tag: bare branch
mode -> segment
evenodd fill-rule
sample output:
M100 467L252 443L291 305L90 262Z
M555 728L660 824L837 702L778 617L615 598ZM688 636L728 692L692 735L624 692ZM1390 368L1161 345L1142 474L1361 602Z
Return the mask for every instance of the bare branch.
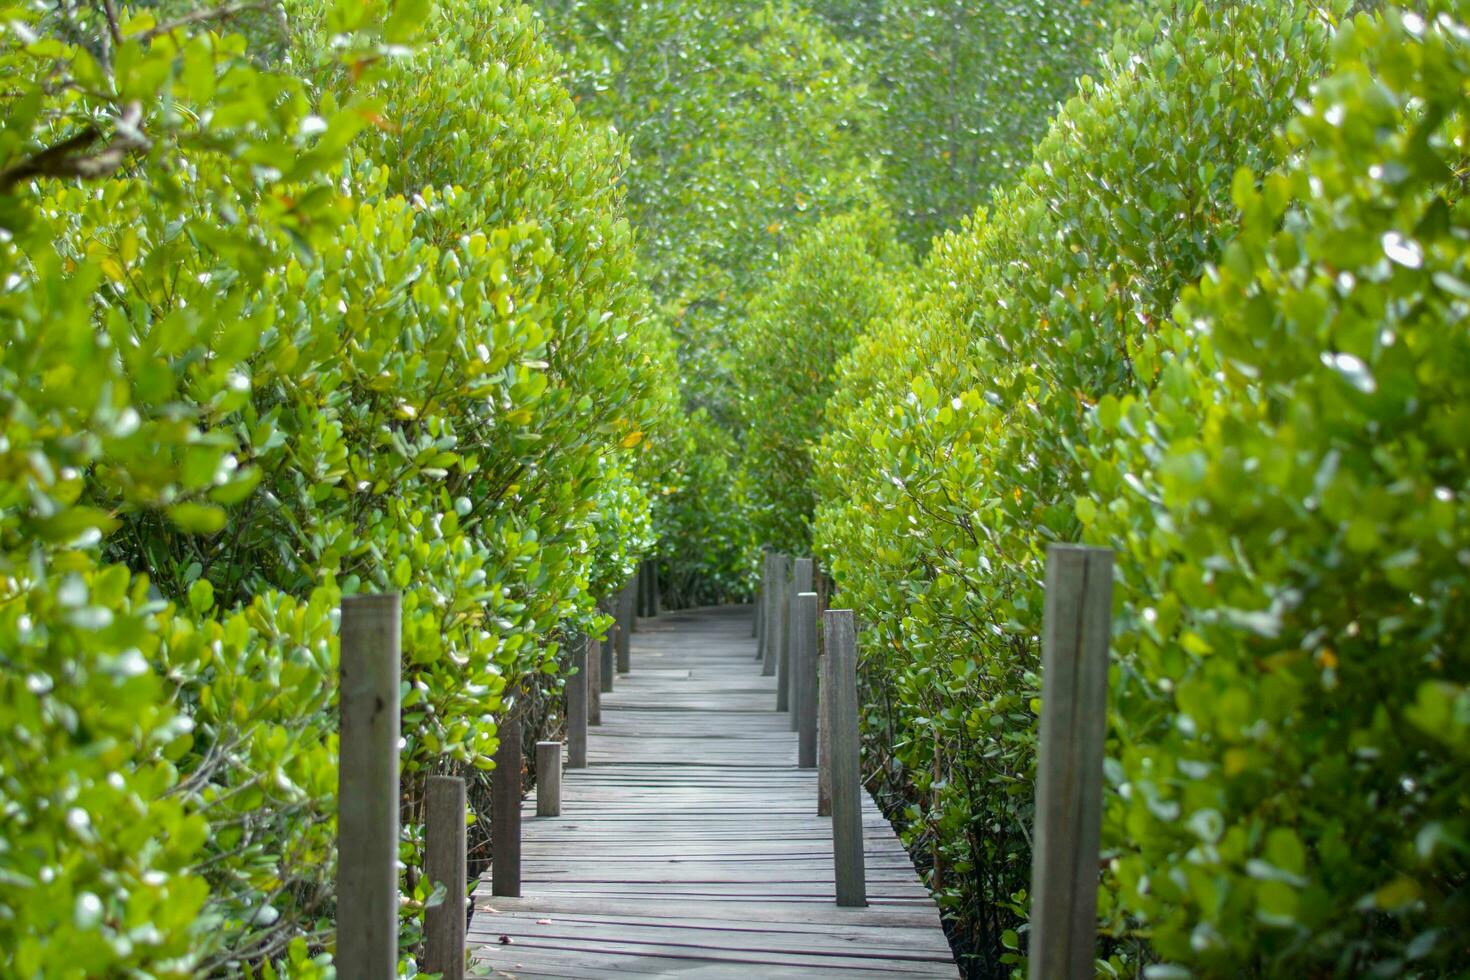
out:
M228 19L246 13L266 10L275 5L274 0L251 0L251 2L227 3L214 7L197 9L171 21L165 22L134 36L135 39L145 41L168 34L182 27L203 23Z
M141 104L134 102L128 105L119 119L111 141L99 151L88 154L91 147L101 139L102 133L93 125L57 144L39 151L0 171L0 193L7 193L17 184L35 177L78 177L84 179L95 179L108 176L121 168L131 154L150 145L139 129L142 115Z

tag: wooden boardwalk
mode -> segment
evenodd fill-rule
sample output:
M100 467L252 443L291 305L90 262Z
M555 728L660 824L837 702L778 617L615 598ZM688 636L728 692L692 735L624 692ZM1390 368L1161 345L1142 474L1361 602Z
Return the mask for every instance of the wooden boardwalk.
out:
M589 768L564 773L561 818L536 817L533 799L523 810L523 898L491 897L488 875L477 889L469 938L476 976L531 978L673 977L686 978L867 977L958 977L935 907L885 817L865 798L864 828L869 908L836 907L830 819L816 817L816 773L796 769L796 739L786 714L775 712L776 678L760 676L747 607L721 607L641 619L632 644L632 673L617 676L615 693L603 695L603 726L590 729Z

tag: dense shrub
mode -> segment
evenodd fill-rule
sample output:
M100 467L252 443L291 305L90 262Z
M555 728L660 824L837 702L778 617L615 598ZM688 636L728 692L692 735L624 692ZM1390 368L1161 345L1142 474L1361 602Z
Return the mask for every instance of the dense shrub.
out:
M1241 232L1158 334L1161 356L1134 364L1149 391L1100 401L1078 454L1089 479L1075 506L1090 539L1117 549L1121 617L1116 637L1107 829L1115 929L1141 922L1157 955L1180 968L1154 975L1458 976L1470 939L1470 654L1466 647L1470 509L1470 209L1464 186L1470 140L1470 3L1429 3L1423 15L1387 10L1381 19L1359 18L1337 37L1335 70L1289 128L1290 165L1257 178L1243 169L1233 182Z
M821 464L818 548L867 624L864 659L870 770L906 805L905 835L931 857L930 882L975 957L972 969L994 976L1016 959L1025 918L1036 720L1042 560L1047 542L1078 533L1070 496L1083 477L1074 455L1088 406L1105 393L1135 390L1158 349L1156 334L1184 285L1198 278L1233 230L1228 201L1232 175L1240 165L1265 168L1277 162L1272 136L1321 68L1333 5L1260 0L1221 3L1165 2L1136 36L1120 38L1101 82L1086 81L1056 120L1019 185L999 196L991 210L940 242L928 265L929 295L917 301L907 325L881 327L876 339L859 344L845 370L857 392L840 394ZM886 336L891 369L872 364Z
M754 496L751 502L754 540L783 551L806 554L810 548L809 522L813 508L810 453L825 428L825 406L833 387L836 367L860 332L872 321L887 321L898 313L910 273L909 259L896 240L891 220L880 207L828 218L797 239L768 285L752 299L748 319L738 341L734 378L741 400L744 471Z
M419 785L429 771L488 768L505 685L554 683L557 626L597 627L592 591L624 578L648 541L647 447L673 405L669 349L633 279L631 234L619 215L620 147L606 133L584 127L556 77L559 66L525 9L472 0L441 14L404 3L377 34L362 5L296 10L289 42L267 21L258 45L178 28L151 35L152 18L125 23L115 51L98 16L71 25L96 37L129 97L152 95L141 122L115 106L123 167L29 172L3 196L6 452L0 519L5 536L7 659L0 710L7 724L0 927L25 976L242 969L254 961L289 958L298 974L330 935L335 801L335 605L343 592L403 592L406 949L427 892L414 869ZM20 96L33 115L7 118L3 166L50 160L36 148L67 139L87 110L38 72ZM97 58L51 39L54 22L38 15L30 33L7 27L7 64L49 62L79 73ZM426 21L437 43L408 59L382 57ZM289 48L298 77L269 67L273 45Z
M661 553L662 581L671 604L747 596L756 564L755 530L746 519L753 504L741 497L737 348L751 299L775 272L784 253L805 229L866 199L874 170L865 133L871 110L852 44L841 42L802 4L761 0L670 0L633 4L617 0L539 0L555 38L567 55L567 81L588 117L612 123L629 140L628 212L639 231L640 265L661 316L677 339L683 397L691 413L704 413L681 438L691 451L680 454L657 506L659 527L689 535Z
M1136 15L1131 0L812 0L808 7L854 44L857 70L867 84L867 97L874 110L872 150L881 163L878 186L895 214L900 239L921 250L1021 175L1058 105L1072 93L1076 78L1097 68L1098 53L1116 26Z

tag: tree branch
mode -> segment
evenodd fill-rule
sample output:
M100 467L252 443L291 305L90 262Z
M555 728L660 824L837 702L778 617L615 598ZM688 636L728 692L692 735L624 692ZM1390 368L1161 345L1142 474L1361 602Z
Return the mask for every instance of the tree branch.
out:
M133 152L147 148L148 142L138 128L142 115L141 105L135 101L126 107L110 142L99 151L88 155L87 151L103 137L98 127L89 125L80 132L53 146L48 147L20 160L0 171L0 193L7 193L17 184L35 177L78 177L84 179L95 179L112 174L122 166Z

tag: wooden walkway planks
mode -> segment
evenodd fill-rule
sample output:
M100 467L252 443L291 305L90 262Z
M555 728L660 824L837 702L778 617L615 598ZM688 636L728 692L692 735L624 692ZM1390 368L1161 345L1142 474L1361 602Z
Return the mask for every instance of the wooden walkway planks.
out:
M564 773L561 817L536 817L533 800L523 807L523 898L491 898L488 875L477 890L469 938L477 976L531 978L657 977L740 978L795 977L958 977L936 910L890 826L870 800L865 800L864 837L870 907L844 910L835 906L830 819L816 817L816 773L796 769L796 739L785 713L775 713L776 677L762 677L750 635L749 607L726 607L669 614L640 622L632 647L632 673L617 676L615 693L603 695L603 725L589 730L589 768Z

